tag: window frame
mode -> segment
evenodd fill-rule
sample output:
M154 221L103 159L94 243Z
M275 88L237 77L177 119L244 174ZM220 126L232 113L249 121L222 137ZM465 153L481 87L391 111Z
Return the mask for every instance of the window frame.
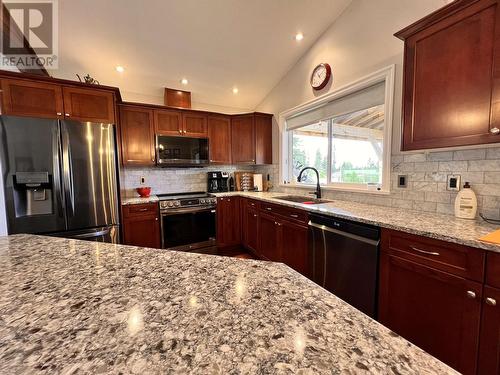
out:
M280 142L280 158L279 162L280 182L279 186L309 189L316 185L310 184L299 183L293 179L293 166L291 161L292 139L292 131L287 131L286 120L299 114L327 104L332 101L357 92L377 84L381 83L385 84L383 156L382 164L382 182L380 190L373 186L366 184L359 184L332 182L325 184L321 184L322 188L330 190L383 194L389 194L391 185L390 179L391 175L392 133L394 94L395 70L395 64L387 67L331 92L283 112L279 116ZM327 182L331 177L331 161L332 156L331 149L328 149ZM332 127L329 125L328 135L330 143ZM335 116L340 116L345 113L340 113ZM320 121L329 119L321 119Z

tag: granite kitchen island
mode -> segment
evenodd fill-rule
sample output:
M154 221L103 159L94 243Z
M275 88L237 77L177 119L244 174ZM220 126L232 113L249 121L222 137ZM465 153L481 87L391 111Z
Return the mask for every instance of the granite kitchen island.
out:
M219 374L317 373L442 374L455 373L452 369L395 334L283 264L80 241L29 235L0 236L0 374L42 373L52 374L111 373L163 374L176 373Z

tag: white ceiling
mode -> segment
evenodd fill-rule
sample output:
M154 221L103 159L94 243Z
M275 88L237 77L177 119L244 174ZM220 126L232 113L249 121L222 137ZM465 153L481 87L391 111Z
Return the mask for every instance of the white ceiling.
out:
M51 73L56 77L75 79L75 73L84 74L89 73L103 84L120 87L124 100L162 101L163 86L191 90L193 103L213 105L244 109L254 109L302 55L341 13L352 0L123 0L59 0L59 70ZM306 37L299 43L295 41L294 36L300 30ZM180 85L179 80L184 76L190 81L187 86ZM127 70L120 74L114 68L120 64ZM236 96L231 91L234 86L238 86L239 92Z

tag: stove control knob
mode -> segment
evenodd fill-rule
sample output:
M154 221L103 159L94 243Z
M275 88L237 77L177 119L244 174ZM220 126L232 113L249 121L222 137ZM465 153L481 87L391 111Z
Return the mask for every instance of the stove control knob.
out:
M175 201L174 203L175 207L179 207L180 206L180 202L179 201Z
M205 204L205 199L200 199L200 204Z
M168 203L168 207L173 207L173 202L169 201Z

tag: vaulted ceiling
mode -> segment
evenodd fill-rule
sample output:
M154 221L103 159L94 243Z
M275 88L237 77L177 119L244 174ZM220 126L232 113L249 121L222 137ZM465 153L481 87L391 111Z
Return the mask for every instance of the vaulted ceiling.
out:
M50 73L55 77L75 79L75 73L84 74L89 73L103 84L120 87L125 100L161 102L165 86L192 91L192 101L200 107L204 105L230 107L236 109L254 109L302 55L342 12L352 0L98 0L59 0L59 70ZM305 37L300 43L293 38L297 32L302 32ZM118 73L114 68L119 65L125 68L124 73ZM185 86L179 82L184 77L188 78L189 84ZM235 86L240 91L236 95L231 91Z

